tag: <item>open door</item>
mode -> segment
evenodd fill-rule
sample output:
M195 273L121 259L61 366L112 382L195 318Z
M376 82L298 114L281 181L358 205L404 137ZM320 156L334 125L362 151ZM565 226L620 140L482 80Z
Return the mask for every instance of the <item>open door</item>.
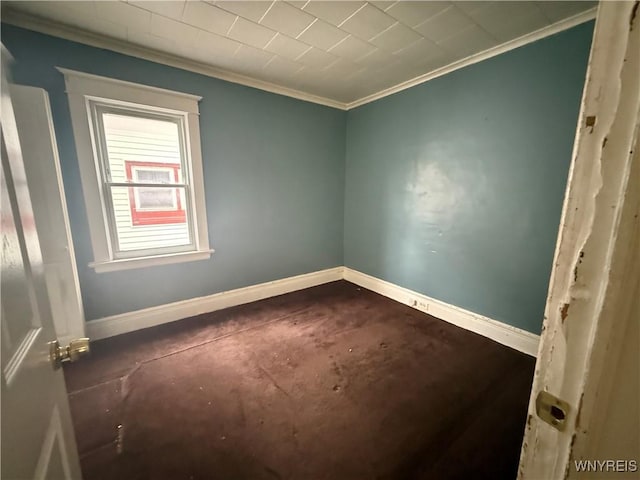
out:
M45 273L21 150L6 74L10 56L2 46L1 132L2 166L0 180L0 207L2 244L1 261L1 366L2 370L1 401L1 479L81 479L81 474L62 371L53 367L68 354L75 356L87 348L85 342L80 342L71 348L55 348L55 333L50 302L46 287Z
M520 462L519 478L525 480L579 478L638 478L640 455L640 339L638 325L640 321L640 118L640 11L638 2L600 2L589 64L551 280Z
M56 140L47 91L39 88L12 84L9 88L17 126L20 137L22 156L44 263L45 279L50 300L55 330L60 343L66 345L75 338L85 337L85 325L83 308L68 215Z

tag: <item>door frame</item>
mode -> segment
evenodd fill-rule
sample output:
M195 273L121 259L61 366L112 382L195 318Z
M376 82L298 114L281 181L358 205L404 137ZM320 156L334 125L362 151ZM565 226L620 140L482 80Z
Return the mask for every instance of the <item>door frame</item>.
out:
M599 6L578 125L546 307L518 474L519 479L561 479L574 477L577 473L573 461L597 454L589 445L598 436L602 413L595 407L612 391L604 367L615 363L625 327L633 319L633 301L640 285L640 254L637 241L639 216L638 133L640 129L640 13L638 0L630 2L601 2ZM545 390L568 404L564 429L560 431L539 418L536 413L536 397Z

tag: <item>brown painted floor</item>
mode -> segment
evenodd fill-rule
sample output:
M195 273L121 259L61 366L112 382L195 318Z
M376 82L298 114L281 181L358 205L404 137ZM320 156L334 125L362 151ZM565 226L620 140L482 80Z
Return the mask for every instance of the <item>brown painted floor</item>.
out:
M341 281L97 342L89 358L64 368L85 480L102 479L294 479L308 480L395 479L515 479L534 364L530 357L344 281Z

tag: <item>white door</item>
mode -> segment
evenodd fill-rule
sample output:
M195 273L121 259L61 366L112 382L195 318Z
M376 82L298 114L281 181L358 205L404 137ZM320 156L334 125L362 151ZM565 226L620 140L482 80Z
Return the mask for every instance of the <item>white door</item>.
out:
M640 434L639 393L640 365L638 327L640 320L640 142L640 20L639 1L631 2L600 2L569 179L551 280L520 462L519 478L523 480L589 478L639 478Z
M1 365L2 369L1 402L1 479L6 480L49 479L80 479L81 475L62 371L53 369L50 359L50 342L56 338L46 285L44 268L23 163L18 134L6 77L9 55L2 46L1 130L2 166L0 184L1 193L0 206L2 246L1 259Z
M23 161L31 196L32 206L41 247L46 281L57 337L61 344L65 345L75 338L85 337L85 326L83 309L61 173L56 140L47 92L42 89L28 86L10 85L10 93L20 139Z

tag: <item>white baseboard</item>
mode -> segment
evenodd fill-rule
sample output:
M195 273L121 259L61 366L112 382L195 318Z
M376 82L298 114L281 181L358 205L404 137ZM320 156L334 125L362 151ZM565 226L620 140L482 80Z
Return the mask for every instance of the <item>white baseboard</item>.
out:
M448 322L487 337L495 341L530 355L536 356L540 337L534 334L446 303L346 267L336 267L330 269L314 272L205 296L111 316L86 323L87 336L94 340L105 338L159 325L193 316L239 305L343 279Z
M371 276L349 268L344 267L344 279L365 288L460 327L474 332L522 352L535 357L537 353L540 336L489 318L429 297L419 293Z
M333 268L250 286L206 296L176 302L111 316L87 322L86 327L87 336L93 340L97 340L163 324L197 315L247 303L343 279L343 267Z

